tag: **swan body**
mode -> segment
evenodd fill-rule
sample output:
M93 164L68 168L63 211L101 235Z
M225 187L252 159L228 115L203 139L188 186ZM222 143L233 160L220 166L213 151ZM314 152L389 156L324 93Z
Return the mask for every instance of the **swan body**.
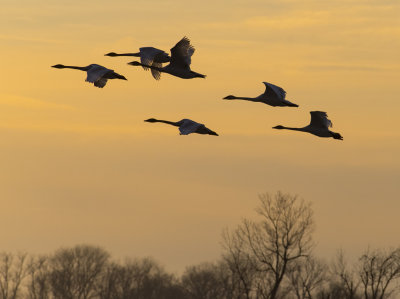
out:
M125 77L117 73L110 69L109 69L97 64L91 64L85 67L71 66L67 66L60 64L56 64L58 65L53 65L52 67L60 69L66 68L82 70L87 72L87 77L85 81L92 83L97 87L102 88L106 85L108 79L118 79L127 80Z
M141 62L144 69L147 70L150 68L145 65L153 66L158 68L162 68L162 63L170 62L171 58L167 53L162 50L152 47L141 47L137 53L125 53L119 54L112 52L105 54L105 56L109 56L113 57L120 56L129 56L140 57ZM152 75L156 80L159 80L161 73L155 68L151 69Z
M198 123L192 120L188 119L183 119L177 122L168 121L164 120L160 120L152 118L151 118L144 121L153 123L158 122L165 123L167 124L179 127L180 135L187 135L192 133L205 134L217 136L219 135L215 132L206 127L204 124Z
M205 78L206 76L202 74L195 72L190 69L191 57L195 51L194 47L190 44L190 40L186 37L183 37L171 50L171 56L170 63L164 67L153 65L147 63L135 61L127 63L134 66L140 66L152 69L161 73L163 72L181 78L186 79L197 78ZM154 76L152 76L157 80L160 79Z
M266 88L264 93L256 97L239 97L231 95L225 97L224 99L229 100L245 100L264 103L268 105L276 107L277 106L281 106L298 107L298 105L291 102L285 99L286 95L285 90L280 87L273 84L267 82L263 82Z
M297 128L287 127L280 125L273 127L275 129L283 129L299 131L310 133L319 137L331 137L335 139L343 140L343 137L338 133L329 130L329 127L332 127L332 123L327 117L327 113L320 111L311 111L311 120L309 125L302 128Z

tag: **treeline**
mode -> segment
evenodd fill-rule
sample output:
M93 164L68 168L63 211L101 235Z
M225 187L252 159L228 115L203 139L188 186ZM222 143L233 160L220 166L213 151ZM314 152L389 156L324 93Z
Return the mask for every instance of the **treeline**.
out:
M70 248L62 248L47 256L5 253L0 253L0 299L15 299L19 298L40 299L170 299L251 299L255 298L276 299L281 298L316 299L379 299L395 297L400 276L400 248L389 250L368 250L354 263L348 265L342 250L328 263L319 259L313 255L314 244L312 238L314 227L313 212L309 203L288 194L277 193L273 196L266 194L260 196L260 205L256 210L259 216L257 221L246 219L234 229L223 231L223 252L219 261L190 266L179 276L169 273L159 264L150 258L127 259L123 262L115 262L104 248L87 245L80 245Z

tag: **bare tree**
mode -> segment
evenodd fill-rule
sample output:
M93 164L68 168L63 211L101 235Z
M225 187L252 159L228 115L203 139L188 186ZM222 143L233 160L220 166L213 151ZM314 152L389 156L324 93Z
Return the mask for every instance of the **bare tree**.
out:
M232 284L236 290L233 290L232 298L243 298L250 299L253 292L255 277L257 273L254 258L246 249L245 240L238 230L231 233L226 229L223 233L223 245L225 252L223 256L225 261L229 268L232 282Z
M380 299L387 298L395 292L395 288L389 288L392 282L400 277L400 247L395 249L386 251L380 250L370 251L369 249L360 259L360 266L359 273L362 285L363 285L365 299Z
M95 294L95 284L101 275L106 266L109 256L109 254L104 250L98 247L86 245L79 245L72 248L58 249L49 261L49 278L52 292L55 298L72 299L85 299L94 298Z
M326 277L327 268L325 264L321 261L311 256L309 256L303 259L300 259L290 267L287 275L289 279L292 292L295 294L296 298L301 299L311 299L317 290L322 287L325 281Z
M246 295L243 288L241 288L240 283L236 274L232 269L226 258L221 259L216 265L217 275L220 287L223 292L221 292L221 298L234 299L247 299Z
M99 280L97 286L100 299L129 299L133 298L138 299L175 299L184 298L182 290L174 276L166 273L162 267L151 258L128 260L122 265L115 263L109 264L107 268L103 273L101 280Z
M27 274L26 261L27 253L22 253L15 255L8 253L4 252L0 254L0 293L1 299L15 299L19 298L20 291L21 287L21 283Z
M358 291L360 283L356 276L355 269L349 269L343 250L339 250L334 261L332 263L330 271L331 282L330 287L330 292L332 296L338 296L345 299L356 299L360 298Z
M121 266L114 262L108 264L96 284L96 292L100 299L113 299L126 298L121 295L119 291L120 271Z
M212 299L217 298L221 299L228 298L235 298L234 295L233 286L228 266L222 261L218 263L204 263L194 266L187 267L181 279L184 290L186 295L185 298L192 299Z
M27 297L30 299L46 299L50 298L50 288L49 273L48 258L45 256L39 256L33 257L30 260L27 268L30 281L27 286L27 293L28 291Z
M288 268L292 263L301 258L306 257L310 254L313 244L311 237L314 228L313 213L310 204L306 204L303 199L279 192L274 196L267 194L260 195L260 205L256 210L261 217L261 221L257 222L246 220L231 234L231 238L240 238L242 246L241 250L247 254L254 263L254 266L258 274L253 282L256 294L254 296L261 298L273 299L277 298L280 287Z

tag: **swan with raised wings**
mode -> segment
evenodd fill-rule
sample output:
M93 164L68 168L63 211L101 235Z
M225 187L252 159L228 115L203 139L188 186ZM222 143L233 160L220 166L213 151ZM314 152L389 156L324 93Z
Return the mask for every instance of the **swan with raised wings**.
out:
M60 64L56 64L58 65L53 65L52 67L60 69L68 68L71 69L75 69L88 72L87 73L87 77L85 81L92 83L97 87L102 88L106 85L108 79L118 79L127 80L125 77L117 73L110 69L109 69L97 64L91 64L87 66L83 67L75 66L67 66Z
M279 125L272 128L277 129L283 129L299 131L306 132L315 135L319 137L331 137L335 139L343 140L343 137L338 133L330 131L328 127L332 127L332 123L327 117L327 113L320 111L311 111L311 120L309 125L301 128L286 127L281 125Z
M171 58L167 53L162 50L152 47L141 47L137 53L122 53L120 54L113 52L108 53L104 55L113 57L120 56L127 56L140 57L140 60L144 69L147 70L150 68L145 65L147 65L155 67L160 68L162 67L162 63L170 62ZM160 80L160 72L156 69L152 68L151 71L152 75L156 80Z
M171 75L185 79L198 78L205 78L206 76L202 74L195 72L190 69L191 57L195 51L194 47L190 44L190 40L186 37L183 37L171 50L171 59L169 64L164 67L160 67L135 61L128 63L129 65L146 67L159 72L163 73L167 73Z
M298 107L298 105L291 102L285 99L286 95L285 90L280 87L273 84L267 82L263 82L266 88L264 93L256 97L238 97L233 95L229 95L222 99L229 100L248 100L248 101L264 103L271 106L281 106Z
M192 120L188 119L183 119L179 121L175 122L163 120L159 120L154 118L151 118L144 121L152 123L159 122L164 123L175 126L179 127L180 135L187 135L192 133L205 134L217 136L219 135L215 132L206 127L204 124L198 123Z

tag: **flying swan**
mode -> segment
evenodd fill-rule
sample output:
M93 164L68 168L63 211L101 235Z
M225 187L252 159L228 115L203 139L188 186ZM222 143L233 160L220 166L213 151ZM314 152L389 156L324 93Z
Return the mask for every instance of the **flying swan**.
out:
M204 124L198 123L192 120L188 119L183 119L179 121L175 122L151 118L144 121L152 123L159 122L164 123L175 126L179 127L180 135L187 135L192 133L205 134L218 136L219 135L215 132L207 128Z
M264 103L271 106L283 106L298 107L298 105L291 102L285 99L286 95L285 90L280 87L273 84L267 82L263 82L266 88L264 93L256 97L240 97L229 95L224 98L226 100L248 100L248 101Z
M88 72L87 73L87 77L85 81L92 83L97 87L102 88L106 85L108 79L118 79L127 80L125 77L117 73L110 69L109 69L97 64L91 64L85 67L71 66L67 66L60 64L56 64L58 65L53 65L52 67L60 69L68 68L73 69L75 69Z
M171 56L170 63L164 67L160 67L148 64L141 62L135 61L128 63L129 65L146 67L151 69L155 71L167 73L171 75L185 79L197 78L205 78L206 76L202 74L195 72L190 69L191 57L195 51L194 47L190 44L190 40L186 37L183 37L171 50ZM157 77L158 76L153 76L158 81Z
M105 54L105 56L109 56L113 57L120 56L129 56L140 57L140 60L143 65L147 65L156 67L161 69L163 63L170 62L171 58L167 53L162 50L152 47L141 47L137 53L124 53L120 54L112 52ZM161 79L160 78L160 72L155 69L151 69L152 76L157 80ZM145 66L142 67L146 70L150 69Z
M343 140L343 137L338 133L330 131L328 127L332 127L332 123L327 117L327 113L320 111L311 111L311 121L309 125L302 128L298 128L286 127L279 125L272 128L277 129L283 129L299 131L310 133L319 137L331 137L335 139Z

